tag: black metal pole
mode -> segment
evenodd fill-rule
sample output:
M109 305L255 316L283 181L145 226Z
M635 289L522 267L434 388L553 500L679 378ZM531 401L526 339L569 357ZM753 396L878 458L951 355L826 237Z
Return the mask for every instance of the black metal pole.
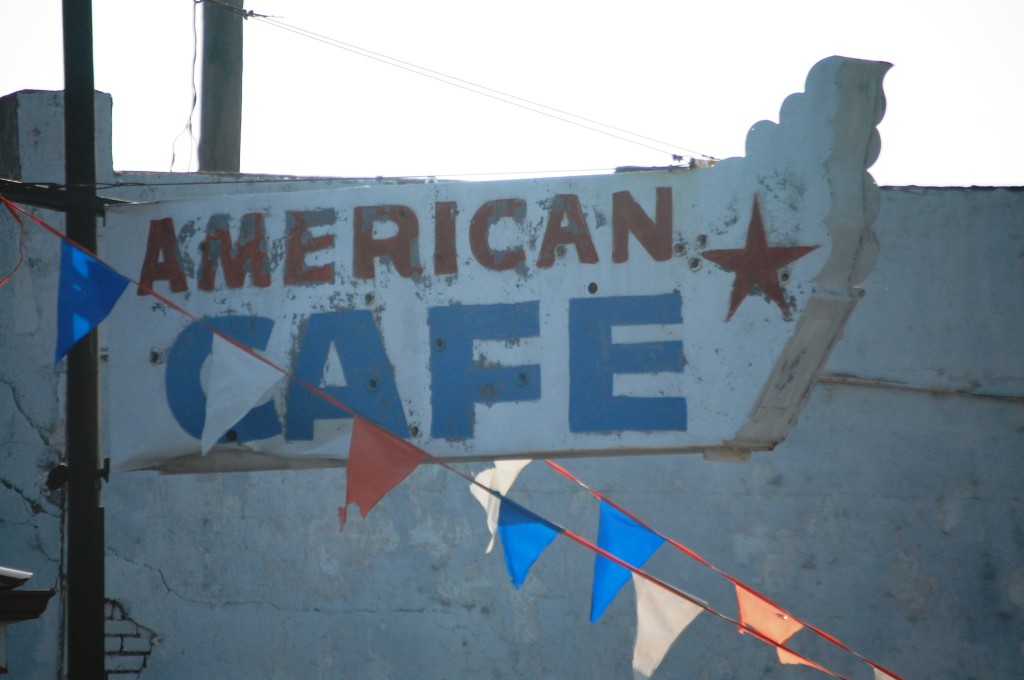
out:
M67 362L66 437L68 472L67 539L67 666L69 680L104 680L104 642L105 542L99 471L100 466L98 410L98 342L94 331L71 348ZM66 212L66 232L71 239L94 253L96 249L96 218L86 206L95 195L95 107L91 0L63 0L63 35L65 83L64 112L66 181L72 205Z

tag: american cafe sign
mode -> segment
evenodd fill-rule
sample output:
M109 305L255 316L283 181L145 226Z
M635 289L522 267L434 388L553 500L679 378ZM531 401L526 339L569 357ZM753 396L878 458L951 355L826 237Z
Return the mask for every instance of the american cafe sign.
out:
M125 295L103 329L105 409L110 455L122 469L156 467L170 472L339 465L346 458L353 417L304 387L308 382L361 415L437 456L453 459L681 452L728 456L772 448L785 438L860 294L856 286L872 267L875 245L870 226L877 212L878 191L866 170L878 155L884 64L831 57L813 67L804 92L787 98L777 123L759 122L747 135L747 155L704 169L675 168L595 176L497 182L380 184L316 191L229 195L111 208L100 235L100 251L108 262L144 285ZM148 295L147 285L292 374L227 432L207 455L200 455L213 341L210 331Z

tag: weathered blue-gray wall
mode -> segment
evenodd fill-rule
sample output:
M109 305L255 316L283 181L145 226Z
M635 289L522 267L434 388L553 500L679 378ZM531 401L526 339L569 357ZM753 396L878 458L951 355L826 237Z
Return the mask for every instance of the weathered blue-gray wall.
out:
M1024 311L1024 191L1008 189L885 189L876 230L882 250L861 302L789 440L772 452L755 454L749 463L708 462L697 456L627 457L566 463L583 480L800 616L907 678L1024 678ZM635 615L628 585L596 625L588 622L593 555L561 537L539 558L521 591L511 587L498 546L489 556L483 513L460 478L434 466L420 467L364 520L352 519L342 535L335 512L345 496L342 470L170 477L146 473L115 474L106 487L108 592L140 632L144 654L110 655L111 663L143 662L145 678L345 678L374 680L416 678L629 678ZM0 296L0 564L36 572L30 587L60 587L61 496L44 491L45 473L61 454L60 370L51 369L58 248L49 235L27 230L28 262ZM825 677L812 668L779 665L772 649L705 614L679 638L655 678ZM592 497L536 462L522 474L511 495L531 509L586 536L596 535L598 507ZM61 604L55 599L41 620L9 626L9 658L14 678L58 678ZM728 582L665 546L648 564L648 570L733 615L736 603ZM870 668L801 631L792 646L850 678L871 678ZM16 232L5 218L0 243L14 244ZM0 270L13 265L12 247L0 248Z

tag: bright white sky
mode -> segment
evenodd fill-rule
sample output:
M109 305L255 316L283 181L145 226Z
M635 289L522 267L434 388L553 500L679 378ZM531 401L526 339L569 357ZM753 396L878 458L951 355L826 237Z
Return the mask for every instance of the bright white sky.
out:
M885 81L888 106L881 130L883 152L871 172L881 185L1024 185L1024 3L1019 0L861 0L841 4L824 0L643 0L605 4L575 0L526 0L502 5L472 0L341 2L334 0L245 0L245 7L277 21L720 159L743 154L746 130L759 119L775 120L784 97L802 90L806 73L819 59L835 54L894 63ZM245 80L241 166L244 172L339 176L474 175L484 179L512 173L576 173L625 165L668 165L670 154L600 134L361 57L252 18L245 23ZM188 119L192 92L193 0L94 0L96 87L113 94L115 170L169 170L177 136L175 171L185 171L189 155L188 135L178 137ZM60 2L0 0L0 95L23 89L62 89Z

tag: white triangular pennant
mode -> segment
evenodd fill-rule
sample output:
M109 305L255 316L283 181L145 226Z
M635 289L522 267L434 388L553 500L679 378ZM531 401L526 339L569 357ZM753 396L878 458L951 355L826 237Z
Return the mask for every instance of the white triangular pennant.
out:
M895 680L894 677L877 668L874 668L874 680Z
M646 680L651 677L676 639L695 618L702 612L703 608L634 573L632 578L636 592L637 620L636 642L634 647L633 666L635 680Z
M251 409L265 401L273 387L284 377L283 373L237 347L219 336L214 335L210 361L206 406L206 417L201 439L201 451L205 456L223 435L241 420Z
M481 504L486 512L488 530L492 536L485 552L490 553L494 546L500 508L500 500L496 497L478 485L495 490L503 495L507 493L520 473L530 461L519 459L512 460L500 460L495 462L495 467L484 470L475 477L476 484L470 484L470 490L473 495Z

